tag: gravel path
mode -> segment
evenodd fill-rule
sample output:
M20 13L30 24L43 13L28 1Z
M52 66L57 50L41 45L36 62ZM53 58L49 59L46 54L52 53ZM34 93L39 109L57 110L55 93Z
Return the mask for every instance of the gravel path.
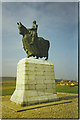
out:
M59 98L60 97L59 101L58 101L47 103L36 105L29 106L25 107L21 107L20 105L16 105L16 104L11 102L10 99L11 96L2 96L2 118L10 119L13 118L30 118L35 119L35 118L39 119L42 118L40 119L45 118L46 120L46 118L50 119L49 118L53 119L56 118L58 119L59 118L63 119L61 118L68 119L66 118L72 119L70 118L76 119L74 118L78 119L78 95L76 94L72 94L58 93Z

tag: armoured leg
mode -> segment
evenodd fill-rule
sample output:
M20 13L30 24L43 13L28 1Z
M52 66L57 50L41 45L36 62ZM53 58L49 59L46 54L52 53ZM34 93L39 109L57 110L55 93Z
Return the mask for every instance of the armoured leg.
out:
M34 43L35 37L33 34L32 39L32 40L30 44L31 45Z

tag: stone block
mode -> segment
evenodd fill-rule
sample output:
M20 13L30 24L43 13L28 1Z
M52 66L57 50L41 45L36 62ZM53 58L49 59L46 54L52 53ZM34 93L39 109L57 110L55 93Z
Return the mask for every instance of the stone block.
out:
M29 84L36 84L36 80L32 79L30 79L26 82Z
M22 80L28 81L29 79L29 75L24 74L23 77L24 75L24 79Z
M54 76L54 72L46 71L44 73L45 76Z
M55 88L56 90L56 84L54 83L52 85L54 90Z
M42 79L36 79L36 84L44 84L44 80Z
M46 89L45 88L45 92L49 93L53 93L53 88L48 89L50 88Z
M49 76L51 80L54 80L55 82L55 75L51 75L53 76Z
M36 84L36 90L46 89L46 85L44 84Z
M30 105L34 104L39 103L38 97L29 97L28 100L28 105Z
M52 80L52 84L55 84L55 80Z
M34 74L28 76L29 80L35 80L36 79L36 75ZM26 74L26 76L27 76L27 75Z
M38 95L37 91L35 90L27 90L25 91L28 98L29 97L34 97Z
M40 71L36 71L35 75L36 73L37 77L39 74L39 76L43 76L44 74L44 72Z
M45 84L54 82L51 80L45 80L44 82Z
M45 76L41 75L43 76L39 75L36 75L35 78L37 80L43 80L44 81L46 79Z
M44 92L45 97L46 96L48 96L52 95L52 93Z
M39 71L37 72L41 71L39 72L44 72L45 71L44 68L38 67L40 68L36 68L35 66L35 72Z
M38 68L43 69L44 68L43 64L35 64L35 68L38 69Z
M50 101L49 100L47 96L39 96L38 99L39 99L39 103L42 103Z
M36 85L34 84L28 84L28 89L31 90L35 90L36 89Z
M50 101L54 101L58 99L57 94L54 93L54 94L48 96L48 100Z
M48 89L52 88L51 89L53 88L53 84L51 83L47 84L46 83L46 88Z
M50 76L46 75L45 78L45 80L51 80L53 78Z
M45 92L37 91L39 97L40 96L44 96L45 94Z
M28 67L28 70L33 71L35 71L35 66L30 66L32 67ZM25 69L26 71L26 68Z
M57 94L56 89L53 89L53 94Z

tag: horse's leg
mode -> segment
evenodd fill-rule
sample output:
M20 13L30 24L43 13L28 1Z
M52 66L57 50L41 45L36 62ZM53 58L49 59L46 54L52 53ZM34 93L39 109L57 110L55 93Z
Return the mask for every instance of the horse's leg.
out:
M48 60L48 52L47 50L47 55L45 60Z
M40 57L36 56L36 60L37 59Z
M45 60L48 60L48 58L47 56Z
M26 50L25 50L27 54L27 59L29 57L27 48Z
M29 55L27 53L27 58L29 58Z
M32 56L33 56L33 54L29 54L28 52L27 56L28 58Z
M25 50L27 54L27 58L29 58L28 50L27 49Z

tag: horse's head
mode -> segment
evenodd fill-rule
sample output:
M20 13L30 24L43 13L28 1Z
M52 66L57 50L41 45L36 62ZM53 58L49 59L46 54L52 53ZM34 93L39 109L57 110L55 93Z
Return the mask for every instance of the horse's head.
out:
M29 33L29 32L25 26L24 27L20 21L19 23L17 22L18 27L19 31L19 34L24 35Z

